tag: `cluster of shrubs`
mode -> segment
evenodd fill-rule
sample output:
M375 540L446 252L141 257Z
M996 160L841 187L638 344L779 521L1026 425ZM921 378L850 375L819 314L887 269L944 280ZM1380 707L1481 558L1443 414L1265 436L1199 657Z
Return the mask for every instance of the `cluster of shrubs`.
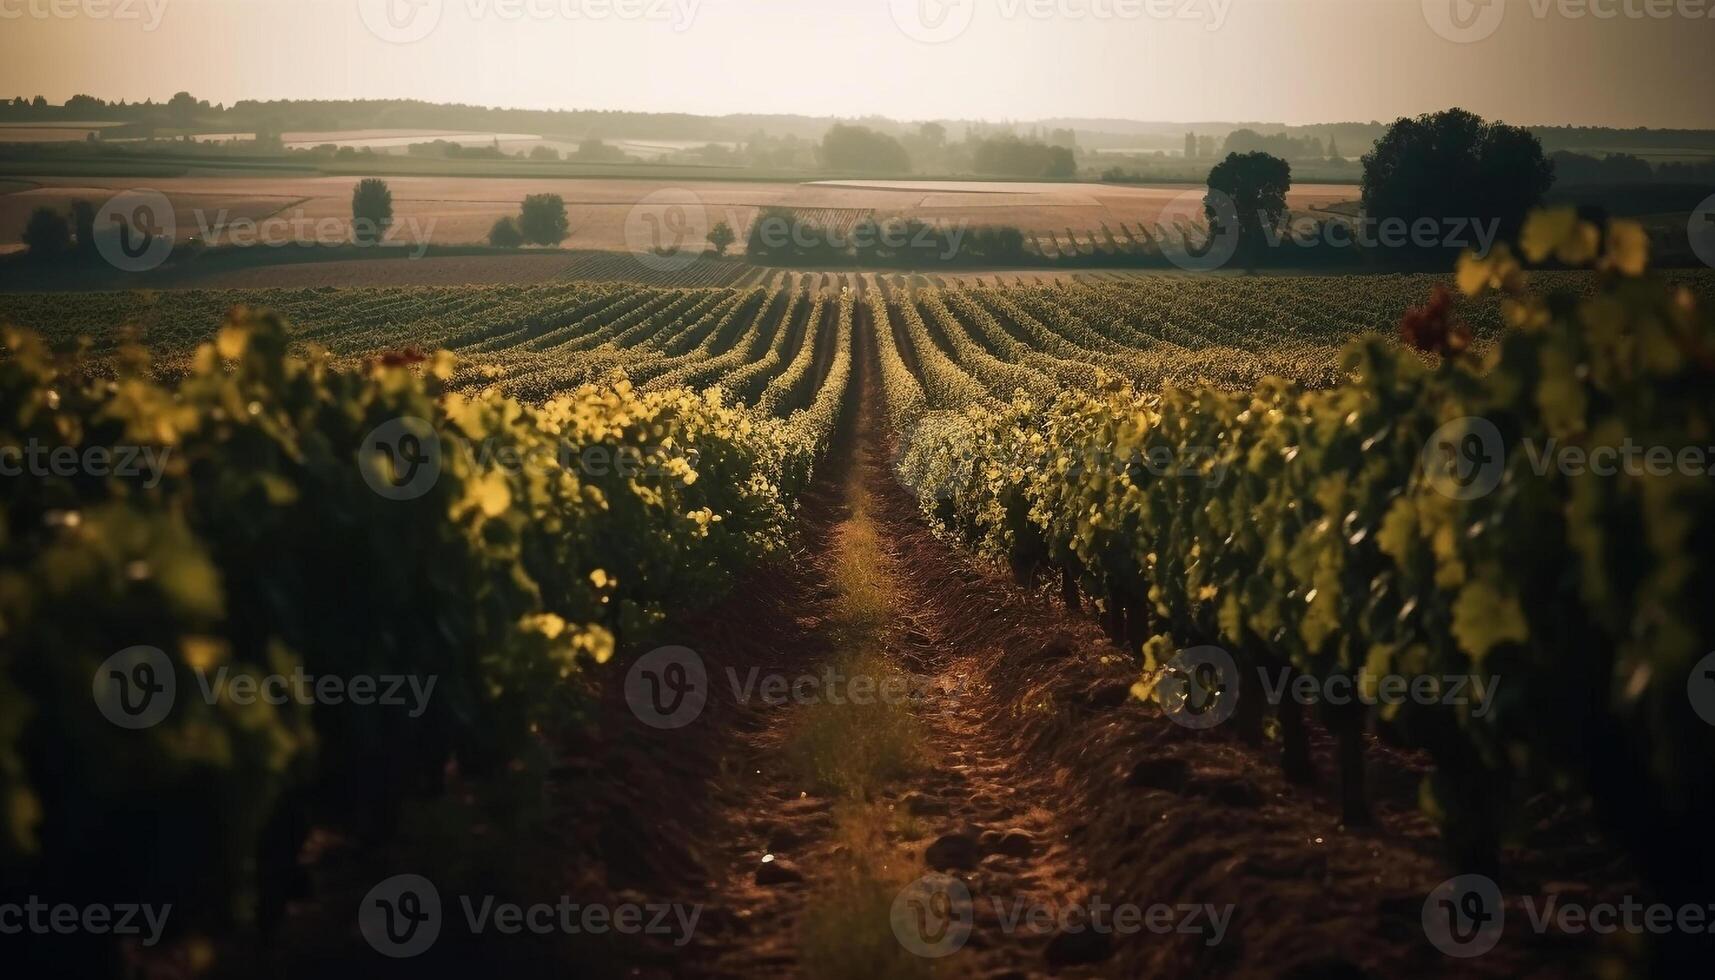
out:
M514 248L526 245L556 246L569 235L569 221L563 199L558 194L543 194L528 195L522 203L518 217L505 216L496 221L489 232L489 243L495 247Z
M865 216L844 229L802 216L788 208L763 208L748 231L746 250L750 261L779 265L818 265L913 268L982 264L1012 264L1033 261L1025 250L1023 233L1014 227L942 225L905 217L879 218Z
M94 227L97 210L89 201L77 200L70 205L69 215L50 207L38 207L31 214L21 237L31 260L53 262L93 262L96 258Z

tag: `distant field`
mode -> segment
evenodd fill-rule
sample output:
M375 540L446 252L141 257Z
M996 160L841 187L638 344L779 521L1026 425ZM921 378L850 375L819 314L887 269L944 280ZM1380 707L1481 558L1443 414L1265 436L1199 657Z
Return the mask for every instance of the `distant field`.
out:
M1013 225L1034 236L1099 233L1101 227L1153 223L1169 211L1191 207L1200 190L1192 185L1124 185L982 181L899 181L761 182L519 178L389 177L394 200L394 240L450 245L481 242L496 219L514 213L526 194L557 193L567 201L572 226L567 248L625 250L648 243L636 240L644 226L633 220L628 240L627 220L636 205L650 195L670 188L687 192L703 205L701 229L723 219L743 235L759 208L769 206L910 216L942 224ZM166 195L173 204L179 236L201 235L222 217L230 221L278 216L310 222L348 220L355 176L257 175L160 177L143 180L120 177L27 177L41 186L0 196L0 246L18 242L29 213L38 206L68 208L74 199L101 201L120 191L145 185ZM1352 185L1306 185L1295 189L1288 203L1296 210L1323 207L1358 196Z
M281 142L288 150L300 150L329 145L396 154L405 152L410 145L438 140L468 147L498 146L507 153L527 152L538 146L546 146L563 153L575 152L580 145L578 140L530 133L429 129L366 129L362 130L291 131L281 133ZM609 139L603 141L610 147L643 160L655 160L676 152L712 145L732 148L738 145L731 142L696 140ZM206 143L243 142L255 140L254 132L197 133L194 140ZM0 127L0 140L9 132Z
M61 124L33 125L0 124L0 143L36 143L86 140L91 133L96 133L110 124L92 124L65 123Z
M640 384L681 364L680 347L661 347L633 323L646 304L684 312L686 329L709 341L732 342L734 330L715 331L723 316L754 292L801 296L882 293L897 306L917 306L928 322L956 323L980 344L1010 351L1006 359L1030 367L1046 392L1090 374L1093 364L1147 386L1179 382L1244 388L1271 374L1321 386L1336 382L1339 350L1354 337L1378 331L1390 336L1401 315L1448 278L1425 274L1317 277L1274 277L1024 273L955 276L767 270L738 263L710 264L645 284L621 280L634 263L615 255L606 270L591 256L579 275L553 282L341 289L262 288L57 294L0 294L0 321L38 329L63 346L81 335L93 338L98 351L112 349L120 326L137 328L151 348L171 364L212 335L227 310L240 304L274 309L289 318L297 334L349 357L406 345L450 348L477 362L497 363L501 387L516 395L540 399L623 365ZM1462 302L1461 311L1486 345L1501 329L1500 302L1492 298ZM1068 338L1109 335L1124 353L1081 361L1066 354ZM1535 282L1544 289L1588 290L1596 280L1586 273L1542 273ZM1715 272L1671 274L1703 297L1715 296ZM781 322L757 321L751 357L781 337ZM1035 339L1021 348L1007 337L1021 330ZM980 358L969 366L978 374L999 369Z

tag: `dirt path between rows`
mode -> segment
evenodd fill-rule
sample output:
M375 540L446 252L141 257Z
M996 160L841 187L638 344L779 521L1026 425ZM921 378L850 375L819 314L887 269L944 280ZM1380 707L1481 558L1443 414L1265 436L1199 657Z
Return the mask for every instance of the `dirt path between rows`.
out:
M1091 876L1067 845L1059 795L1050 781L1019 766L980 685L978 656L1003 636L1022 634L1019 611L995 604L986 616L970 617L960 608L986 580L982 573L947 562L925 562L923 529L889 474L890 447L867 369L850 462L826 552L807 558L815 571L798 584L799 622L827 635L820 644L836 666L784 664L777 674L798 687L759 727L742 735L737 781L725 795L710 837L723 842L710 908L730 931L710 939L678 976L924 976L945 974L957 952L958 975L1023 975L1044 964L1052 933L1006 927L990 896L1023 897L1056 908L1083 902ZM857 632L841 621L858 585L841 566L860 561L884 593L882 614ZM907 730L906 762L895 767L871 741L894 725ZM1053 953L1059 963L1100 957L1087 943L1061 941ZM840 655L865 642L876 643L878 655L853 671ZM943 907L945 884L955 875L967 892ZM710 678L717 698L732 677Z
M894 478L867 324L859 323L859 409L803 509L799 550L744 580L731 600L674 627L705 679L706 702L684 728L624 727L590 751L624 773L623 802L612 803L600 841L608 884L701 905L700 925L688 942L625 951L630 976L835 978L1220 976L1283 978L1565 976L1589 944L1511 933L1498 949L1472 961L1445 957L1424 935L1424 897L1452 874L1416 798L1423 761L1375 743L1369 746L1374 826L1340 827L1331 739L1318 729L1312 743L1319 784L1301 787L1284 781L1269 745L1248 745L1228 730L1190 731L1129 695L1139 667L1086 617L1068 612L935 535ZM1580 835L1581 816L1550 808L1537 810L1553 848L1508 854L1507 892L1589 892L1590 883L1624 878L1610 855Z

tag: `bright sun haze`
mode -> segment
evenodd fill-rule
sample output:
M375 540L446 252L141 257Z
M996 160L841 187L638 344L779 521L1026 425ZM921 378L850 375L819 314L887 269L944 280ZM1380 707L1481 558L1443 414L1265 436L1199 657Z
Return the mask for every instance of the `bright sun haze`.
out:
M361 0L111 0L115 7L134 6L140 17L32 17L29 10L71 0L0 0L0 14L19 15L0 26L0 92L45 96L57 103L78 92L162 101L183 89L218 103L249 99L406 98L510 107L971 119L1106 117L1166 121L1251 120L1291 123L1381 120L1457 105L1514 123L1673 127L1715 126L1714 20L1624 15L1656 6L1643 0L1597 0L1589 9L1542 0L1505 0L1505 17L1483 40L1463 44L1436 34L1419 0L967 0L498 0L376 0L370 11L393 4L395 21L422 14L413 3L441 8L434 32L412 43L390 44L365 26ZM951 40L924 44L899 26L969 16L969 25ZM1471 0L1446 1L1482 13ZM1668 66L1675 82L1659 84Z

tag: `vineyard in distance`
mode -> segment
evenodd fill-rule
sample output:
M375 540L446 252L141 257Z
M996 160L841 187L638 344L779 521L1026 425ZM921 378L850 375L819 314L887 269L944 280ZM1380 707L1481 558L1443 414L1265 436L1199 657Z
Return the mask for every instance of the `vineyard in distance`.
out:
M1127 977L1689 976L1712 961L1706 929L1635 935L1553 928L1555 902L1714 909L1715 707L1696 694L1715 631L1715 480L1685 463L1715 452L1715 273L1653 270L1631 226L1540 210L1518 239L1445 275L1245 276L1085 274L1048 278L768 270L720 284L648 285L612 278L506 285L0 294L0 435L37 479L8 481L0 518L0 883L59 903L127 900L170 912L148 942L44 936L16 959L31 974L158 976ZM1467 931L1444 913L1486 887L1497 911Z

